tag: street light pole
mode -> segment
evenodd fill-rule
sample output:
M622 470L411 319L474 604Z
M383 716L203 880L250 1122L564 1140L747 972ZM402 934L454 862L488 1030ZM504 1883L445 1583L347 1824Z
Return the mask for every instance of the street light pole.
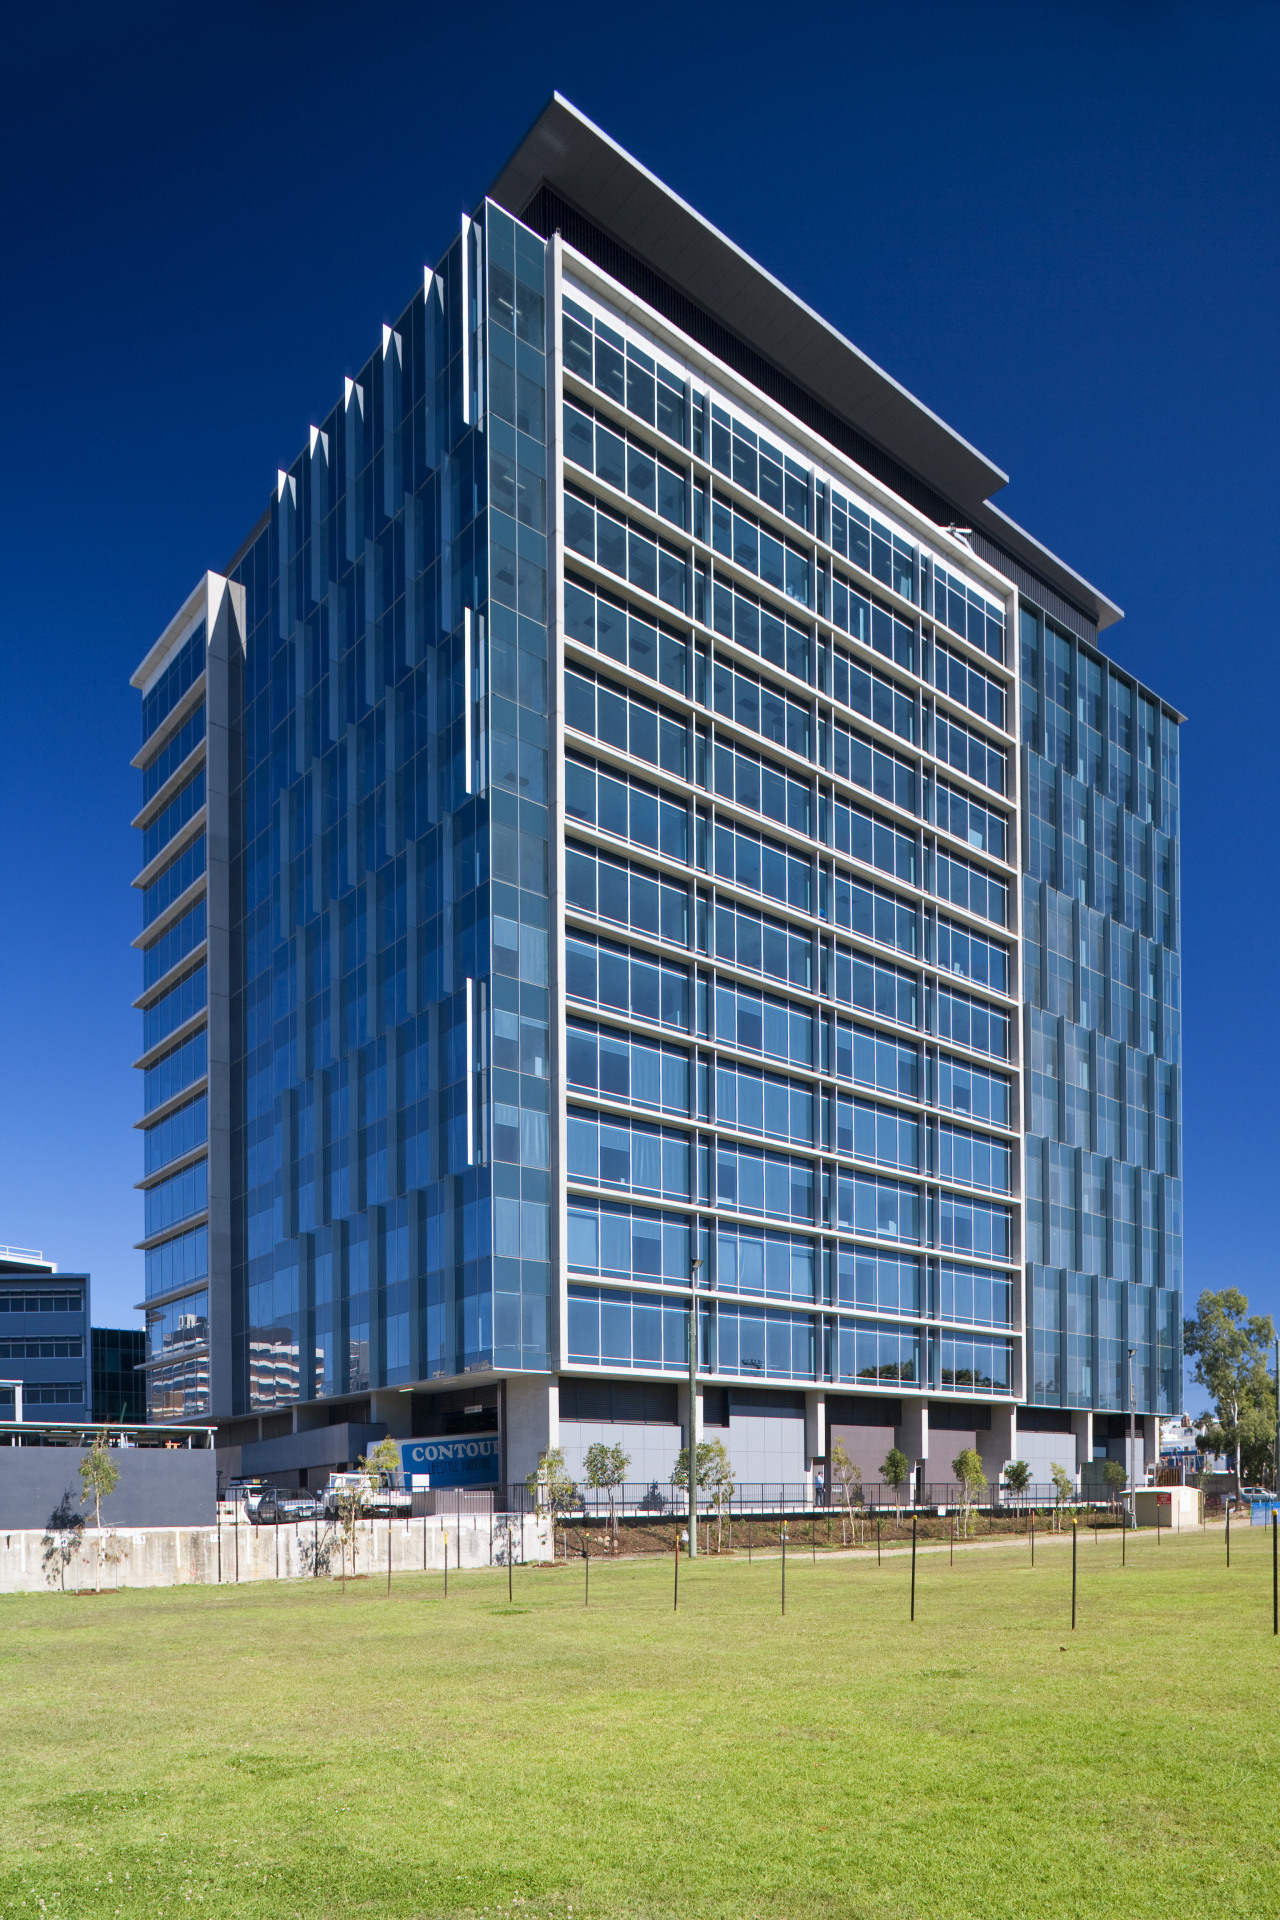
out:
M697 1390L698 1368L698 1279L702 1261L696 1256L691 1259L690 1285L691 1289L689 1328L689 1412L688 1427L689 1557L697 1557L697 1526L698 1522L696 1461L697 1451Z
M1128 1352L1130 1414L1129 1431L1129 1476L1131 1524L1136 1528L1136 1482L1135 1477L1136 1455L1136 1444L1135 1431L1136 1415L1134 1365L1135 1348L1129 1346Z

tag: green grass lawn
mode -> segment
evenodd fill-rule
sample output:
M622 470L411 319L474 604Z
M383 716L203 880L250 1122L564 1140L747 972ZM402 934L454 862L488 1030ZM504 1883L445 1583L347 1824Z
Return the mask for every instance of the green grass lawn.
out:
M1221 1532L1131 1539L1123 1572L1118 1537L1081 1535L1079 1630L1070 1632L1070 1548L1041 1537L1033 1570L1025 1542L920 1556L916 1624L908 1623L909 1559L788 1557L787 1617L780 1617L778 1558L701 1560L681 1567L681 1610L672 1615L671 1560L592 1564L590 1610L583 1610L582 1568L516 1569L514 1608L502 1573L451 1574L447 1603L438 1577L403 1577L389 1600L380 1583L313 1584L0 1599L4 1781L0 1794L0 1920L85 1915L368 1915L749 1916L1125 1916L1273 1915L1280 1912L1280 1856L1275 1835L1280 1737L1280 1642L1271 1637L1269 1536L1240 1527L1226 1571Z

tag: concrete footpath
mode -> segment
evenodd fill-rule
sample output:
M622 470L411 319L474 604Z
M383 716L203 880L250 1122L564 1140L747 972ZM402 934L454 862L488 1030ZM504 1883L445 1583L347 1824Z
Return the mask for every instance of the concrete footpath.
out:
M239 1507L222 1506L215 1526L111 1529L15 1530L0 1535L0 1593L11 1593L228 1584L308 1578L340 1579L343 1571L343 1542L334 1524L308 1521L256 1526L246 1521ZM508 1551L516 1565L552 1560L551 1527L546 1518L508 1516L465 1513L459 1516L359 1520L354 1543L345 1549L346 1574L372 1576L425 1571L443 1572L447 1552L450 1569L506 1566Z

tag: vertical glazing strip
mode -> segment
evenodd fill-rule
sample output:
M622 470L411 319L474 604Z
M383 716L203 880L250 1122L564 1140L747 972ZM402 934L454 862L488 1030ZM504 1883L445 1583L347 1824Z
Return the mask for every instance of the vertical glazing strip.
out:
M563 393L562 306L563 255L561 237L555 234L545 255L547 386L547 420L548 684L550 728L550 776L557 817L562 819L564 751L564 586L562 504L564 474L562 432ZM550 919L553 936L549 943L550 1015L550 1108L552 1119L550 1150L553 1202L551 1247L554 1300L550 1361L554 1368L567 1359L568 1292L567 1229L567 1106L565 1086L565 835L557 830L552 839L549 875Z
M461 400L463 425L470 425L470 392L469 253L469 240L471 221L464 213L461 219L460 269L461 275Z
M472 233L476 251L475 267L476 307L476 320L474 350L476 421L477 431L483 434L486 428L486 403L485 394L487 359L489 295L488 282L488 236L486 224L482 221L473 222Z
M474 998L475 982L472 976L468 976L465 985L465 1065L467 1144L467 1164L471 1167L475 1162L474 1099Z
M464 734L464 790L469 796L473 791L472 746L472 614L470 608L465 608L463 623L463 712Z

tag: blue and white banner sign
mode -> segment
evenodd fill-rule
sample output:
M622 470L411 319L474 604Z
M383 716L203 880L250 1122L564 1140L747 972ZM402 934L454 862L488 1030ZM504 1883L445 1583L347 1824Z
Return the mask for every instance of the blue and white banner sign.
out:
M499 1440L496 1434L448 1438L403 1441L400 1446L404 1474L434 1489L495 1484L499 1477Z

